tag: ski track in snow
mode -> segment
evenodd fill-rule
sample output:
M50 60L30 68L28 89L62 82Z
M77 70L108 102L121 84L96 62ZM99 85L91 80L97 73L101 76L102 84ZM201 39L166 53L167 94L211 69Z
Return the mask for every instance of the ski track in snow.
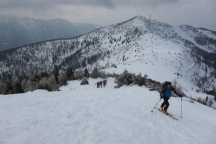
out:
M216 111L211 108L205 106L197 103L190 103L188 98L183 98L182 104L183 118L180 118L181 110L181 98L172 98L169 100L170 104L168 111L180 120L174 120L155 109L152 114L151 110L159 100L159 93L155 91L149 91L146 87L131 86L133 87L124 86L118 89L114 89L115 84L113 79L109 77L107 87L103 88L96 88L95 83L102 79L90 79L90 85L80 86L80 81L71 81L67 87L61 87L61 91L55 92L48 92L44 90L39 90L23 94L7 95L0 95L0 144L43 144L47 143L58 144L68 144L72 143L81 144L140 144L146 143L151 144L165 143L178 144L213 144L216 140L215 134L216 132ZM162 103L161 99L157 107Z

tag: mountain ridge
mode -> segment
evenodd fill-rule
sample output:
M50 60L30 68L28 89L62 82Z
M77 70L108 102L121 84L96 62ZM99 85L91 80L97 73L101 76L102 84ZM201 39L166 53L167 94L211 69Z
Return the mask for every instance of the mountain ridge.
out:
M0 50L8 49L22 46L27 45L33 43L41 42L54 39L67 38L71 38L75 36L81 35L96 29L99 27L91 24L86 24L82 26L78 27L76 26L72 23L66 20L62 19L59 18L50 20L36 19L28 17L20 17L12 16L0 15L0 31L1 29L0 38Z
M2 58L0 62L1 67L0 71L2 75L1 80L5 77L12 77L15 73L19 76L29 74L34 71L51 71L56 64L63 72L68 66L72 66L74 70L87 67L91 71L95 66L108 72L119 72L117 68L110 67L114 64L118 67L124 67L128 69L132 72L146 74L151 78L162 82L168 78L171 79L177 79L178 82L185 85L185 90L192 89L187 87L192 83L195 89L202 89L211 90L215 88L216 81L215 78L215 56L216 46L214 43L216 40L215 35L208 31L194 28L195 29L190 29L186 26L175 27L168 24L151 20L139 16L117 24L101 28L84 35L69 39L62 39L29 45L12 50L10 53L6 52L0 52ZM158 71L157 74L152 74L152 71ZM200 43L199 38L204 42ZM164 73L159 71L163 69ZM139 67L138 70L135 66Z

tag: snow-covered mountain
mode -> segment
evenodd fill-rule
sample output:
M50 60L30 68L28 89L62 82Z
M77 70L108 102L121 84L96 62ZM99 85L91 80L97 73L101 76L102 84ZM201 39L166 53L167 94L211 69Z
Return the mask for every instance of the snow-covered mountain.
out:
M99 29L84 35L73 38L48 41L40 43L37 43L18 48L0 52L0 67L1 79L5 79L9 77L26 75L34 71L48 71L53 69L54 65L57 65L62 70L69 66L73 66L73 69L77 69L87 67L90 71L95 66L108 72L115 72L120 73L123 68L135 73L147 74L149 78L162 82L166 80L175 80L184 87L185 92L193 90L213 90L216 86L216 32L200 28L194 28L190 26L180 26L176 27L171 25L153 20L150 20L140 16L137 16L127 21ZM112 67L116 64L117 68Z
M65 38L69 38L87 33L96 29L100 27L92 24L78 24L80 25L75 24L63 19L58 19L48 20L36 19L28 17L19 17L4 15L0 15L0 50L4 50L12 48L29 44L48 40L55 39Z
M80 86L80 81L70 81L68 85L60 88L60 91L50 92L43 90L39 90L22 94L6 95L0 95L0 143L3 144L79 144L169 144L214 144L216 141L215 132L216 134L216 111L213 109L196 102L192 103L189 99L184 97L182 101L179 97L173 97L169 100L170 104L168 111L172 115L179 120L172 119L157 110L162 102L162 99L152 113L153 108L159 100L159 94L155 91L150 91L145 87L140 87L136 85L130 87L124 86L118 89L113 88L115 85L113 77L107 80L107 86L103 88L96 88L95 83L103 79L89 79L89 85Z

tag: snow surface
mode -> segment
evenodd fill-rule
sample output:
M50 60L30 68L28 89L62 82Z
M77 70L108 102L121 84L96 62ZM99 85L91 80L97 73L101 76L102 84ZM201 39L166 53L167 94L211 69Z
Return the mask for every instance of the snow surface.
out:
M212 144L216 142L216 125L215 121L216 117L216 111L213 109L195 102L191 103L188 98L183 98L182 105L182 118L180 118L181 112L181 98L172 98L169 100L170 104L168 111L180 120L174 120L155 109L152 114L151 111L159 100L159 93L155 91L149 91L146 87L130 86L124 86L118 89L114 89L115 84L113 78L109 78L107 87L103 88L96 88L95 83L102 79L89 79L90 85L81 86L79 81L70 81L68 86L61 87L61 91L53 92L48 92L44 90L37 90L33 92L29 92L24 94L4 95L0 95L0 144L50 144L122 144L141 144L145 143L150 144L183 144ZM162 103L161 99L157 107Z

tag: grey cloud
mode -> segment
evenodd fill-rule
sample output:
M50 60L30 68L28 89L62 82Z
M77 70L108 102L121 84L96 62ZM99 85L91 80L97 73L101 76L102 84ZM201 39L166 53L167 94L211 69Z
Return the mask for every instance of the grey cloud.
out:
M216 1L214 0L154 0L0 0L0 14L22 16L28 16L36 18L49 19L58 17L67 19L71 21L86 22L93 23L106 26L104 25L112 24L126 20L137 15L141 15L147 17L151 14L152 18L153 19L175 25L187 24L199 27L214 27L215 31L215 26L216 20L215 16L216 10Z
M34 9L48 8L47 9L55 7L61 5L82 5L100 7L105 7L111 9L117 7L125 6L129 7L136 6L150 6L154 7L156 6L165 4L170 3L175 3L179 1L180 0L1 0L0 7L1 8L5 9L10 8L16 8L31 9L35 10Z
M100 7L108 9L117 9L121 7L129 8L134 7L144 8L147 7L156 7L162 5L164 5L170 3L175 3L179 1L180 0L0 0L0 11L4 11L2 10L9 11L14 11L14 13L18 13L18 10L23 11L30 11L34 13L36 15L42 13L46 14L54 11L58 9L58 6L77 6L75 5L81 6ZM16 9L17 12L15 12Z
M160 5L169 4L176 3L180 1L178 0L117 0L114 2L116 6L128 6L126 7L135 6L143 7L147 6L156 7Z
M147 0L150 5L153 6L161 5L166 4L170 4L179 2L179 0Z
M112 2L112 0L2 0L4 1L0 0L2 1L0 4L0 8L5 8L3 9L10 8L19 8L30 9L47 8L51 8L55 7L59 5L78 5L95 6L100 6L110 8L114 8L114 6Z

